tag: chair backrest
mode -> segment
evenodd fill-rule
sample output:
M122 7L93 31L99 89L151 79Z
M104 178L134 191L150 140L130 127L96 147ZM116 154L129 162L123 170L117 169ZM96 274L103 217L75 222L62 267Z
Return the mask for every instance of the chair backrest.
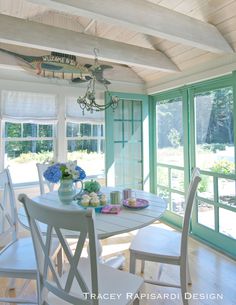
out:
M58 297L71 304L88 304L93 305L98 304L98 300L91 300L87 297L94 293L98 296L98 278L97 265L98 261L97 244L97 240L94 222L94 209L82 210L63 210L37 204L22 193L18 198L24 205L29 223L33 240L36 256L40 278L40 291L45 291L45 288ZM57 237L69 262L68 276L65 272L66 279L63 283L57 273L54 262L50 256L50 247L52 239ZM89 257L88 262L90 269L88 279L86 282L84 275L80 269L79 263L81 260L81 253L87 237L89 238ZM68 230L78 232L78 236L74 255L68 245L65 234ZM42 233L39 226L43 223L47 228L46 233L46 237L42 239ZM76 283L78 287L76 296L71 293L71 287ZM41 300L43 305L45 296L43 295Z
M17 220L16 205L14 192L11 178L10 173L8 169L6 169L1 172L0 173L0 197L1 195L0 204L0 240L1 246L5 245L10 242L14 242L17 238Z
M37 163L36 164L38 172L39 182L40 189L40 193L41 195L47 193L45 192L49 192L53 191L55 184L48 181L44 178L43 174L47 169L50 165L51 164ZM47 190L46 188L47 186Z
M190 182L186 197L186 206L184 218L183 223L183 227L181 241L181 256L182 258L186 257L187 253L187 240L189 231L190 221L191 214L194 201L199 182L201 181L200 173L198 168L193 169L192 177L191 182Z

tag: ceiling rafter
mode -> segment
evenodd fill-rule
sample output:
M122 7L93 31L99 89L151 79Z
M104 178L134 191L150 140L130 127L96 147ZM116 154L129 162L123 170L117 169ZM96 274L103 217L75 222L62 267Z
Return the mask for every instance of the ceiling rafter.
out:
M72 54L78 56L89 58L94 58L94 53L93 51L95 47L99 49L99 59L116 63L137 66L157 70L170 72L179 71L178 67L164 54L158 51L118 42L81 33L63 29L61 29L43 24L9 16L1 15L0 22L0 42L40 49L43 50L56 51L61 53Z
M78 1L74 0L28 0L28 1L46 6L57 10L66 12L75 15L83 16L117 25L121 25L142 33L188 45L215 53L223 53L227 52L231 53L234 51L215 26L201 21L153 3L142 0L82 0Z

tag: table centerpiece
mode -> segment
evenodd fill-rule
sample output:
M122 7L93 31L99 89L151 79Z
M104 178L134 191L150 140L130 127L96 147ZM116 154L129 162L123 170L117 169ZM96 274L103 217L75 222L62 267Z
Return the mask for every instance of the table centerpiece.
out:
M61 202L65 204L68 204L72 202L76 193L75 183L79 182L81 185L80 193L83 189L83 181L82 181L86 176L86 174L84 170L73 162L68 162L66 163L55 163L49 166L43 175L45 179L52 183L58 183L60 180L60 185L58 191L58 195Z

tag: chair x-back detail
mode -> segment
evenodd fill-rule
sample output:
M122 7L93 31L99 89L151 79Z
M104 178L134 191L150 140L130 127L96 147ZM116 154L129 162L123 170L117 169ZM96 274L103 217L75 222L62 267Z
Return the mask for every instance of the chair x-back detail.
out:
M146 261L157 262L163 264L179 265L180 269L180 284L168 283L160 281L162 270L162 264L160 267L157 281L151 280L145 280L145 282L161 286L166 286L170 287L181 288L182 297L184 305L188 305L188 301L185 297L185 293L187 292L187 283L191 284L187 251L189 227L192 208L198 185L201 180L199 171L196 167L193 172L192 177L186 197L186 206L183 224L182 235L180 232L167 230L154 226L150 226L139 230L137 234L134 238L130 246L130 272L135 273L136 265L136 259L142 260L141 271L144 272L144 262Z
M32 298L21 297L22 293L25 289L30 280L37 280L37 269L33 246L31 237L18 239L17 220L17 216L14 192L10 175L9 170L6 169L0 173L0 187L1 191L0 212L1 221L0 234L0 238L1 246L5 245L0 252L0 277L6 278L8 281L8 290L14 288L15 281L12 279L21 278L26 280L19 292L19 296L14 298L14 297L0 296L0 302L21 303L37 303L36 300L32 300Z
M135 275L112 268L103 264L98 264L97 245L97 239L95 227L95 217L94 210L90 209L86 210L63 210L37 204L31 200L26 195L20 194L19 199L24 205L30 226L35 248L39 273L40 304L58 305L63 304L80 304L85 305L112 304L123 305L131 303L130 299L127 299L127 293L131 293L135 296L143 283L143 279ZM52 236L57 236L68 261L68 267L60 278L56 272L54 263L50 256L50 247ZM70 231L78 232L75 251L76 252L72 253L65 236ZM87 237L89 241L89 258L81 256ZM43 240L39 223L44 223L47 227L47 231L45 240ZM112 293L118 296L115 300L102 298L104 299L99 298L99 295L111 295Z

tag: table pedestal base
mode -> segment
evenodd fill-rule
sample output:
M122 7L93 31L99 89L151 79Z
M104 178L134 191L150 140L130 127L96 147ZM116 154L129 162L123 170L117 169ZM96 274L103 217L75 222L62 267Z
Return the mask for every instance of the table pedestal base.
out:
M120 254L120 255L113 257L110 258L105 260L101 258L103 263L107 265L116 269L123 269L124 265L125 259L124 255Z
M107 259L104 259L102 256L102 244L100 240L98 240L98 252L99 262L107 265L116 269L123 269L124 265L125 259L124 255L121 254ZM88 248L87 250L89 250Z

